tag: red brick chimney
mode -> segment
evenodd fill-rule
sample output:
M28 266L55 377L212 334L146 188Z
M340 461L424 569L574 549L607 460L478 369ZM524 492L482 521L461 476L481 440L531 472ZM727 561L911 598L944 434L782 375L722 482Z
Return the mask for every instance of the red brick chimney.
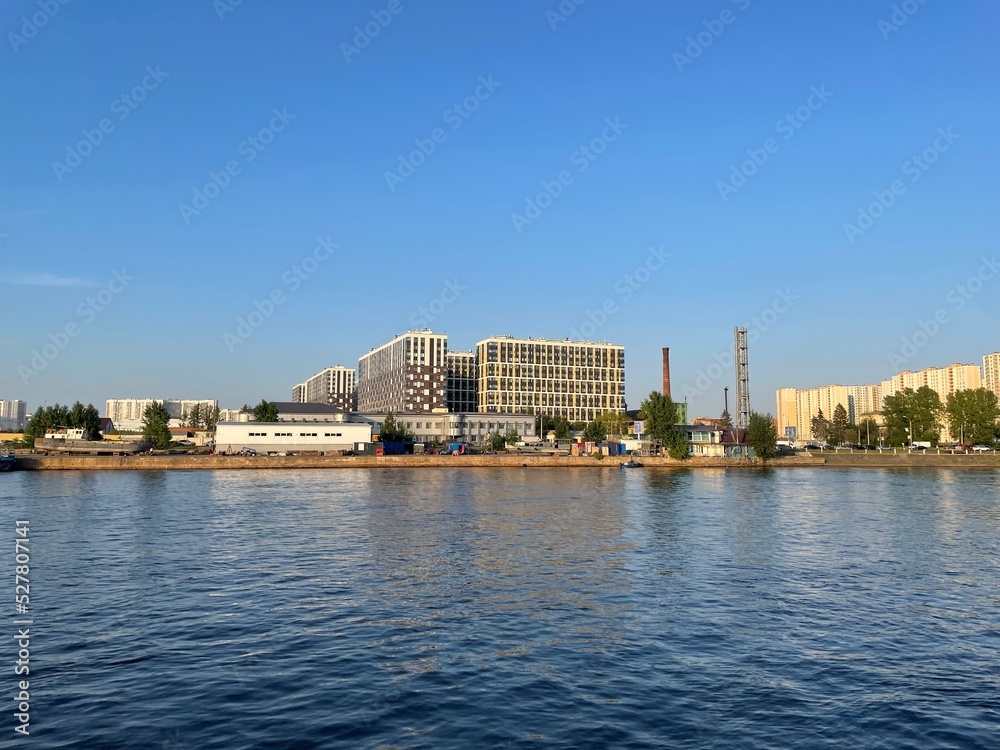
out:
M669 348L662 348L662 393L666 396L671 396L670 372L669 355Z

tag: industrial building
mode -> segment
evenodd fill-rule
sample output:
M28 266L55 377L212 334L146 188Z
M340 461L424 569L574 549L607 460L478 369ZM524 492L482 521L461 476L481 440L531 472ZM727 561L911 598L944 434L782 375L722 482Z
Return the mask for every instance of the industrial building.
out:
M603 343L493 336L477 343L479 412L509 414L529 412L564 417L571 421L591 421L603 413L625 413L625 354L623 346Z
M357 409L361 412L428 412L447 409L447 336L425 330L406 332L359 358L359 371Z
M291 453L310 452L327 453L356 450L359 443L370 443L372 434L371 425L363 422L318 422L261 422L219 423L216 428L215 444L216 452L227 454L239 453L243 448L250 448L259 453Z
M515 430L525 443L538 442L537 432L538 418L528 414L446 413L420 413L393 413L395 422L409 429L415 436L416 442L463 442L475 445L485 444L492 433L506 434L510 430ZM379 434L387 415L383 413L360 413L351 415L351 421L363 421L371 426L373 434Z

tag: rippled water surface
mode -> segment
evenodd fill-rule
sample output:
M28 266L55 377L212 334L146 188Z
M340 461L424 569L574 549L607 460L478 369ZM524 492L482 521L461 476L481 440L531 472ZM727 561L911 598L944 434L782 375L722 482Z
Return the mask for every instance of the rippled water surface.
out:
M8 538L14 540L14 519L28 519L31 531L31 738L17 737L11 710L1 713L0 746L186 748L1000 748L1000 472L803 469L775 471L476 470L33 473L0 474L0 493ZM11 707L17 679L7 667L3 691ZM13 588L13 541L5 558ZM11 636L5 650L12 665L17 648Z

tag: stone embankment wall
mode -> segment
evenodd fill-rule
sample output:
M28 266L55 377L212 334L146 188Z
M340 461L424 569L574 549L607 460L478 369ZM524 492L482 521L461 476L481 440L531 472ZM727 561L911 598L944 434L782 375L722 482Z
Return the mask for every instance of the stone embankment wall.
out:
M165 455L117 456L60 456L18 455L18 467L29 470L161 470L240 469L375 468L424 468L543 467L554 468L577 467L619 470L620 459L615 458L569 457L501 455L436 456L390 456L386 457L364 456L331 457L305 456L263 457ZM681 463L668 458L642 458L643 465L674 468L745 467L753 464L741 460L731 459L694 458ZM796 458L768 462L776 466L822 466L822 459Z
M619 469L620 459L609 456L600 461L592 457L560 457L531 455L401 456L376 457L372 456L323 457L317 456L257 457L172 455L108 456L64 456L19 454L18 468L26 470L188 470L265 469L366 468L473 468L496 467L523 468L568 468ZM969 455L927 454L873 454L856 452L792 457L769 461L766 465L775 468L798 467L912 468L929 467L1000 469L1000 457L996 454ZM759 467L761 462L718 458L694 458L681 462L666 458L642 458L643 466L680 469Z

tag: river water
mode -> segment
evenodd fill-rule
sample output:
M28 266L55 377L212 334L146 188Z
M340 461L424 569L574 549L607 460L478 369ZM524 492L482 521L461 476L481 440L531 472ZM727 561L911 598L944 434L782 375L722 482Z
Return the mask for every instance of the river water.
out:
M467 469L169 472L19 472L0 476L0 500L9 542L5 563L13 590L16 520L29 521L30 540L30 678L13 675L17 648L14 602L10 603L0 747L271 748L992 748L1000 747L1000 471L800 469L772 470ZM30 679L30 740L15 734L14 700L20 679Z

